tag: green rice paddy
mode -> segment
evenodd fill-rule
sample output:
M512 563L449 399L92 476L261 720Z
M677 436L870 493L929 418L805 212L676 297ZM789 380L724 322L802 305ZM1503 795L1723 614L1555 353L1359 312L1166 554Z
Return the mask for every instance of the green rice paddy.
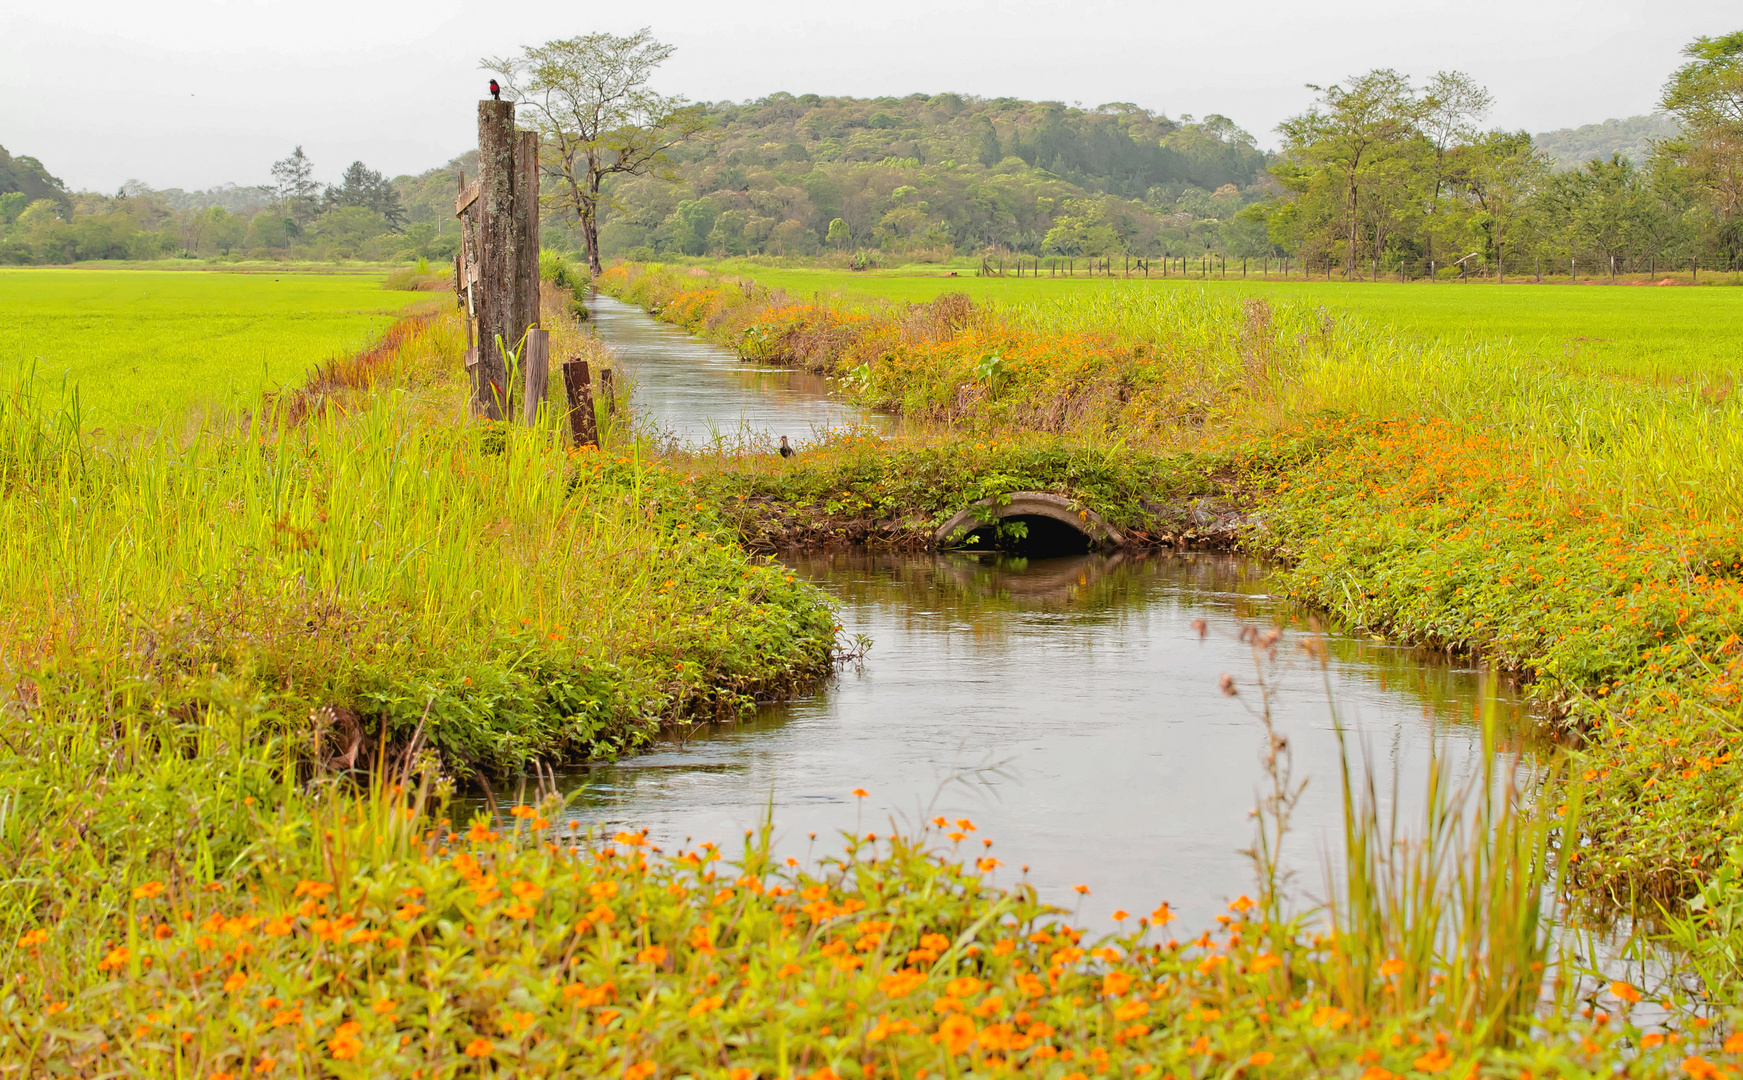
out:
M262 390L296 384L313 365L355 350L376 336L411 305L430 302L429 295L382 290L382 274L243 273L61 269L0 269L0 377L9 385L21 370L34 366L39 386L53 403L69 402L75 393L88 424L152 423L179 415L190 406L251 399Z
M946 276L937 268L865 273L820 269L774 268L731 262L718 265L720 271L747 276L800 297L863 296L902 301L927 301L944 292L963 292L975 299L1019 306L1114 290L1204 290L1212 296L1264 296L1273 302L1303 300L1362 315L1372 324L1455 343L1506 340L1516 349L1556 367L1594 374L1654 380L1675 380L1694 373L1711 375L1743 369L1743 289L1717 286L1735 281L1715 275L1696 288L1475 282L1467 283L1380 283L1262 280L1255 273L1243 281L1232 264L1229 278L1057 278Z

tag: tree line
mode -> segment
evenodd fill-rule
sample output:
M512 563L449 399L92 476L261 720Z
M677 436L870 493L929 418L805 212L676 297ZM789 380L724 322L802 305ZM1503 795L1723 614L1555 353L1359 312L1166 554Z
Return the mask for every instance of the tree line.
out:
M480 62L500 77L523 125L541 133L545 246L582 252L595 267L608 257L739 256L941 259L968 252L1103 258L1119 254L1291 258L1300 266L1357 274L1580 269L1589 272L1737 266L1743 218L1743 33L1694 41L1658 103L1677 123L1640 161L1618 155L1559 170L1526 132L1485 128L1492 97L1465 74L1444 71L1421 85L1384 68L1314 91L1312 106L1281 124L1282 150L1270 154L1225 116L1173 118L1123 102L1089 108L951 93L863 99L777 93L752 102L695 103L654 92L650 82L672 50L643 30L632 35L586 34ZM0 155L0 262L44 262L179 255L288 258L450 258L459 243L451 202L466 156L420 175L389 178L355 161L336 185L314 182L312 164L297 146L246 206L227 188L220 207L129 183L113 196L68 192L33 159Z
M313 164L299 147L271 167L272 183L249 188L229 187L206 193L161 192L131 180L113 195L70 191L33 157L12 158L0 147L0 264L65 263L85 260L184 257L328 260L332 258L394 259L435 253L420 235L407 235L407 214L394 183L357 160L346 169L337 185L313 181Z
M1236 255L1291 255L1310 266L1339 267L1347 274L1413 272L1465 263L1492 272L1642 272L1695 266L1736 268L1743 236L1743 31L1717 38L1699 38L1683 51L1688 60L1666 82L1659 105L1678 121L1677 134L1653 140L1643 162L1616 155L1559 171L1526 132L1482 128L1493 99L1461 72L1442 72L1420 87L1394 69L1380 69L1322 89L1312 107L1280 124L1283 152L1270 168L1285 192L1242 209L1239 219L1264 230L1228 237Z

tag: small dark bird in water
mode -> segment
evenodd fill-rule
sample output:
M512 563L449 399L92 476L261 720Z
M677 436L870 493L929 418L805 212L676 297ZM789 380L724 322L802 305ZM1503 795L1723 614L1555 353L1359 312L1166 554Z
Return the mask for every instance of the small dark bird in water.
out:
M795 451L789 444L787 436L783 435L780 439L778 450L779 454L784 458L790 458L794 455Z
M500 100L500 87L496 79L491 79L489 83L489 89L492 95L493 100Z

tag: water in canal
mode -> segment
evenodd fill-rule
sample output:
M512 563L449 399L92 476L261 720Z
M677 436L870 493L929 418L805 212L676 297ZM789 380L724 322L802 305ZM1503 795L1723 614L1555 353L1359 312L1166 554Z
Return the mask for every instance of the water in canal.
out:
M785 560L835 597L846 633L870 636L872 650L815 697L762 709L751 722L704 732L619 763L576 771L576 811L587 823L651 829L657 843L716 840L729 851L771 811L782 853L803 857L839 848L839 830L887 832L938 815L973 820L972 846L991 838L1000 882L1026 875L1043 897L1104 928L1115 907L1143 913L1166 899L1194 926L1207 924L1229 899L1254 889L1251 867L1239 852L1253 841L1252 810L1263 778L1253 650L1239 639L1243 627L1290 627L1270 668L1276 724L1292 747L1296 776L1309 779L1288 851L1306 897L1320 891L1323 858L1341 834L1334 704L1387 791L1396 772L1404 801L1419 799L1431 746L1437 739L1459 777L1477 769L1481 747L1473 715L1484 693L1482 673L1377 641L1332 635L1324 669L1295 645L1307 633L1288 606L1269 595L1263 565L1230 556L1084 556L1026 561L990 554L897 555L833 552ZM607 298L599 298L595 323L635 382L635 408L667 428L701 441L725 429L748 431L754 443L864 419L817 385L749 370L728 354ZM1225 672L1241 691L1231 699L1218 688Z

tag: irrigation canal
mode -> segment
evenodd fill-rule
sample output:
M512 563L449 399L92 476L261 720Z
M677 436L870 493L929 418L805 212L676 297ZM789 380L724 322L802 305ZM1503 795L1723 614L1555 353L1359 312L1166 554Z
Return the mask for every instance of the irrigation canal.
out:
M1286 628L1271 677L1274 721L1292 749L1295 775L1308 780L1285 851L1305 899L1322 896L1327 855L1341 848L1339 754L1331 713L1333 702L1386 793L1396 775L1406 823L1415 818L1434 741L1460 779L1477 769L1482 742L1473 717L1488 692L1508 711L1520 706L1476 670L1383 642L1333 635L1324 671L1294 644L1307 634L1298 613L1269 595L1263 564L1221 555L1098 555L1026 560L997 555L833 553L787 557L789 566L835 596L846 632L872 638L871 652L813 698L763 708L752 721L700 733L619 763L576 770L566 779L583 788L573 808L587 824L651 829L656 844L717 841L730 859L743 835L772 812L778 849L800 858L839 850L841 830L883 833L940 815L974 821L964 852L991 838L1001 883L1027 877L1046 901L1078 911L1089 927L1111 929L1116 907L1142 914L1166 899L1196 931L1255 881L1242 851L1252 843L1265 737L1258 719L1253 650L1238 638L1243 627ZM717 437L771 447L782 433L799 443L826 426L880 422L829 396L825 380L750 364L606 296L594 300L594 323L634 382L635 410L675 437L703 443ZM1218 689L1223 673L1234 675L1241 692L1231 699Z

